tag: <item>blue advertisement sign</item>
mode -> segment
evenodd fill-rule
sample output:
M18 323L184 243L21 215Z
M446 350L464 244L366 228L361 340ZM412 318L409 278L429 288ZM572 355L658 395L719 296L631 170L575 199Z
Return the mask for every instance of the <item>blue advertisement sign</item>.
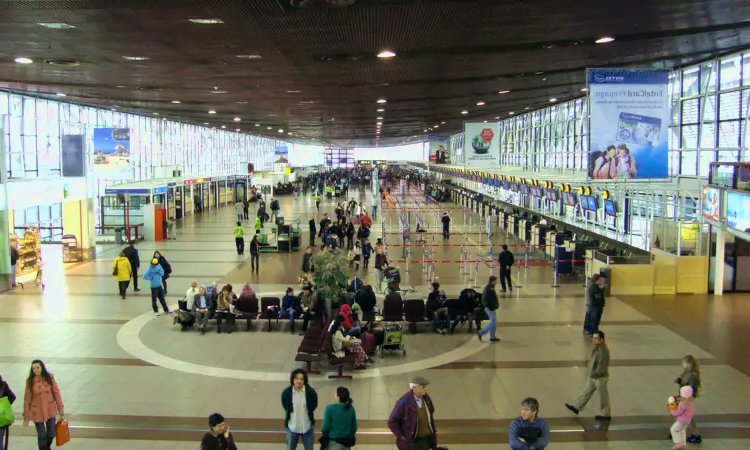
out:
M286 157L288 153L288 147L286 146L279 146L274 148L274 153L277 156L284 156Z
M130 130L126 128L95 128L93 134L94 153L93 160L93 171L100 174L112 174L121 173L125 175L129 174L130 168Z
M729 191L727 191L727 203L726 208L727 222L727 226L737 229L741 231L750 233L750 195Z
M587 69L587 75L590 118L589 139L589 156L588 177L595 180L668 178L668 126L670 118L670 107L668 95L668 71L604 69Z

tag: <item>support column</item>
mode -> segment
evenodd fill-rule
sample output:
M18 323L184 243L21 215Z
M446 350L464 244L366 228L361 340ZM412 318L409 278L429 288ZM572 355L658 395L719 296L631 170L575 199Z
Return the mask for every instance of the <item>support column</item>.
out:
M712 227L716 230L716 250L715 263L713 268L714 272L714 295L723 295L724 267L725 254L726 232L725 228Z
M12 214L8 209L9 205L7 195L7 191L8 181L7 176L5 139L0 138L0 293L11 289L11 275L10 252L10 232L13 231L10 225ZM0 116L0 136L4 136L3 124L5 123L4 116Z

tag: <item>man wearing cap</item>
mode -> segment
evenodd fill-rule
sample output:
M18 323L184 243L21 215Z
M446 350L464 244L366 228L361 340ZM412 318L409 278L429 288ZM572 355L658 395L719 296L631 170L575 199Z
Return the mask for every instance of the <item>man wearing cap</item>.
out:
M209 416L209 421L210 431L205 434L201 442L201 450L237 450L237 447L234 441L228 425L225 422L224 418L221 414L215 413Z
M157 299L158 299L166 315L170 312L165 301L163 285L163 278L165 274L164 270L160 264L158 258L151 259L151 265L144 274L142 278L150 282L152 301L152 308L155 315L159 315L157 304Z
M410 391L397 400L388 420L388 427L396 437L396 445L399 450L437 450L437 439L434 418L434 406L431 399L427 393L427 388L429 381L422 377L417 376L412 379L410 385Z

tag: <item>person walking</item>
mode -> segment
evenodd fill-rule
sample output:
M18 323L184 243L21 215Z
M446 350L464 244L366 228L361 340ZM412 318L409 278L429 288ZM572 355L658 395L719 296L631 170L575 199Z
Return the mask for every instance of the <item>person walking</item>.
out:
M321 199L320 193L318 192L316 192L314 197L315 201L316 209L319 213L319 207Z
M167 282L166 280L169 278L172 272L172 268L170 263L167 260L159 251L155 251L152 258L157 259L159 264L163 270L164 273L162 277L162 281L163 293L165 296L168 295Z
M694 414L693 391L689 385L681 386L679 395L680 399L678 408L670 411L670 414L675 417L675 421L670 430L672 438L674 444L672 450L686 449L686 430L693 419Z
M681 375L673 380L681 388L688 385L692 390L692 396L693 400L697 399L700 395L702 391L702 386L700 364L698 360L692 355L686 355L682 360L682 367L683 371ZM702 439L694 415L689 422L689 426L691 430L691 435L687 438L687 442L694 443L701 443Z
M234 234L237 253L239 255L244 255L244 239L245 231L240 221L237 221L233 232Z
M237 221L242 221L244 217L244 205L241 200L239 200L235 203L234 208L235 212L237 216Z
M497 342L501 340L496 337L496 315L495 311L499 308L499 302L495 288L497 284L498 278L490 275L488 284L485 287L482 294L482 304L486 313L489 318L489 324L476 332L481 343L483 335L489 332L490 336L490 342Z
M272 224L275 225L278 217L279 217L280 206L278 200L277 200L273 198L271 200L271 205L270 205L272 213Z
M594 274L587 291L587 308L584 323L583 333L591 335L597 331L598 331L605 304L604 289L602 288L603 278L598 274Z
M210 431L203 436L201 443L201 450L237 450L237 446L223 416L218 413L212 413L208 419Z
M542 450L546 448L549 443L550 435L550 428L545 419L538 418L539 402L534 398L525 398L521 404L521 415L517 417L511 422L508 433L511 450Z
M599 413L595 416L595 420L605 421L611 419L611 414L607 384L609 375L608 371L610 362L610 353L606 344L604 332L600 331L593 332L593 346L587 368L587 382L583 392L573 404L565 404L566 408L577 415L583 410L593 395L595 391L598 391L600 399Z
M336 389L335 398L335 403L330 404L325 407L322 429L323 438L321 438L321 444L328 441L327 450L350 450L356 443L357 421L356 414L349 390L345 387L341 386Z
M251 274L254 270L257 274L259 270L259 256L260 252L258 238L258 234L255 234L252 239L250 244L251 266Z
M434 405L426 390L430 382L422 377L416 376L411 381L409 391L398 399L388 419L388 427L396 438L396 447L400 450L437 450L437 433L434 418Z
M160 315L157 306L157 297L160 302L165 315L170 312L167 306L164 295L163 283L164 269L159 264L159 260L155 258L151 260L151 264L144 274L142 278L150 282L152 303L152 307L153 311L156 316Z
M502 251L499 256L500 274L501 292L506 293L506 281L508 289L512 292L513 288L511 278L511 268L514 263L514 258L512 252L509 251L507 245L503 243L502 247Z
M130 282L131 272L132 271L130 263L123 250L114 261L112 267L113 272L112 273L118 283L119 293L122 299L126 299L126 292Z
M449 239L450 231L449 232L450 224L450 217L449 217L447 212L444 212L442 218L441 217L442 226L443 238L445 239Z
M378 202L376 197L373 197L372 201L371 199L372 219L375 219L377 215L377 208Z
M242 201L243 207L243 216L244 220L248 220L249 218L249 200L246 198L245 197Z
M32 421L36 429L39 450L50 450L55 439L55 432L57 420L64 419L64 406L59 388L53 374L48 372L42 360L33 360L31 366L30 372L27 378L24 397L23 424L26 428Z
M311 218L309 222L310 241L310 245L311 247L315 245L316 229L316 224L314 218Z
M138 275L138 270L140 267L140 263L139 254L135 246L136 240L131 240L128 247L123 250L130 263L132 273L132 277L134 288L134 292L139 292L138 283L139 276Z
M300 439L304 450L313 450L313 438L315 421L314 413L318 405L318 398L317 393L309 384L307 373L304 369L295 369L290 375L290 385L281 392L281 403L285 413L284 424L286 431L287 450L295 450Z
M16 287L17 283L16 281L17 267L17 262L19 258L19 253L17 249L14 245L11 245L10 248L11 273L11 287Z
M17 397L0 375L0 402L3 398L7 398L7 405L2 405L6 407L12 407ZM8 450L9 434L7 431L8 427L12 425L12 423L6 423L8 424L1 423L4 416L0 415L0 450ZM8 421L12 422L12 420Z

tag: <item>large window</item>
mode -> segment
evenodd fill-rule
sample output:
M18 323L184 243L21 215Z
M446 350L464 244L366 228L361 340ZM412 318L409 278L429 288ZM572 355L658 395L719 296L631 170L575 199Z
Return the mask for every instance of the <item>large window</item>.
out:
M60 241L63 235L62 210L62 203L56 203L49 205L36 206L25 208L17 208L14 212L14 216L15 230L11 230L11 232L22 236L24 227L34 227L39 228L41 241L45 242L54 241Z

